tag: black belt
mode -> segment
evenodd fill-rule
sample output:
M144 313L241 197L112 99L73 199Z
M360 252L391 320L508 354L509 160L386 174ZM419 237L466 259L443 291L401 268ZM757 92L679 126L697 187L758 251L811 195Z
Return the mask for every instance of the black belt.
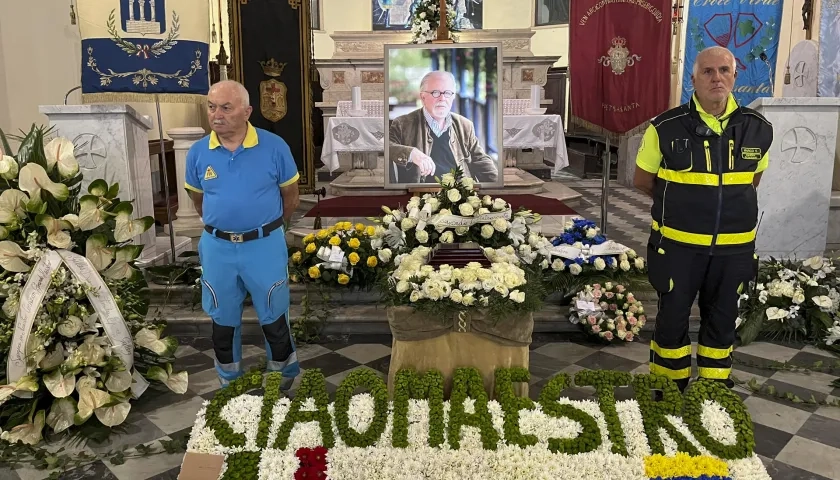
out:
M238 233L227 232L219 230L207 224L204 228L207 232L219 238L230 241L234 243L240 243L264 237L268 237L270 233L278 228L282 227L284 223L284 219L281 217L259 228L251 230L246 232ZM263 235L259 235L261 231Z

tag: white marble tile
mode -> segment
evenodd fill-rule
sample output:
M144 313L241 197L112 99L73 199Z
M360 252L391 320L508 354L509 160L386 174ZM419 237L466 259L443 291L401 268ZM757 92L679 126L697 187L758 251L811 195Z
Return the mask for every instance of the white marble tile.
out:
M783 97L816 97L818 88L818 72L819 68L818 51L818 43L812 40L802 40L795 45L790 53L788 63L791 83L783 85Z
M840 106L840 98L826 98L798 97L794 98L759 98L750 105L762 114L773 124L774 140L769 153L770 165L763 175L758 191L760 223L757 240L757 250L762 257L800 258L823 254L826 244L829 209Z

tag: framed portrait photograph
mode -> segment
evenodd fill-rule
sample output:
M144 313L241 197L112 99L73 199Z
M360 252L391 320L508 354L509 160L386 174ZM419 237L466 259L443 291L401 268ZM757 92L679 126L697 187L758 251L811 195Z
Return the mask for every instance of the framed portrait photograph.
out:
M501 80L502 76L502 42L384 45L384 99L386 107L384 147L385 189L402 189L435 186L435 178L459 168L479 185L490 189L503 187L502 104Z

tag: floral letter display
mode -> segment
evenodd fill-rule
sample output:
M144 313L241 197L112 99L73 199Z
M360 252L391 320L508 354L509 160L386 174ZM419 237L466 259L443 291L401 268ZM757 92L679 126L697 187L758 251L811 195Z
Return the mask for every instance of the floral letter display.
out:
M647 480L654 478L714 478L738 480L767 480L771 479L754 451L752 422L740 399L713 382L698 381L681 397L665 377L606 371L584 371L573 376L563 373L552 379L536 401L514 395L512 384L529 380L528 370L500 368L496 372L495 401L483 388L479 373L473 368L460 368L454 377L451 400L443 400L443 376L433 370L421 374L409 369L398 372L393 400L388 400L384 383L371 371L357 371L347 377L338 388L335 403L329 403L323 374L317 369L307 370L294 401L279 394L279 373L269 373L263 397L247 393L262 386L261 373L247 374L220 392L199 411L188 446L188 452L225 455L225 463L219 478L292 480L299 478L362 479L465 478L552 478ZM573 385L593 385L599 389L599 401L573 401L562 396L562 390ZM616 401L609 389L621 385L633 385L638 399ZM651 402L651 388L666 390L664 402Z

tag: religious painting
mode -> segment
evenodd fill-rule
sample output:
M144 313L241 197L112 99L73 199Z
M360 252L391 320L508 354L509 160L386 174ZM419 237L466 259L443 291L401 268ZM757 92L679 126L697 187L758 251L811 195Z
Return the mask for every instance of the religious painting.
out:
M388 108L385 114L385 187L399 189L437 186L435 179L458 168L481 187L503 187L502 100L498 86L502 77L502 51L500 42L481 43L385 45L385 89L384 100Z
M421 0L372 0L372 27L374 31L389 30L410 30L415 9ZM483 0L448 0L450 7L456 12L455 27L459 30L482 29L483 21Z
M540 26L561 25L569 23L570 9L570 4L571 0L534 0L535 4L534 15L534 26Z

